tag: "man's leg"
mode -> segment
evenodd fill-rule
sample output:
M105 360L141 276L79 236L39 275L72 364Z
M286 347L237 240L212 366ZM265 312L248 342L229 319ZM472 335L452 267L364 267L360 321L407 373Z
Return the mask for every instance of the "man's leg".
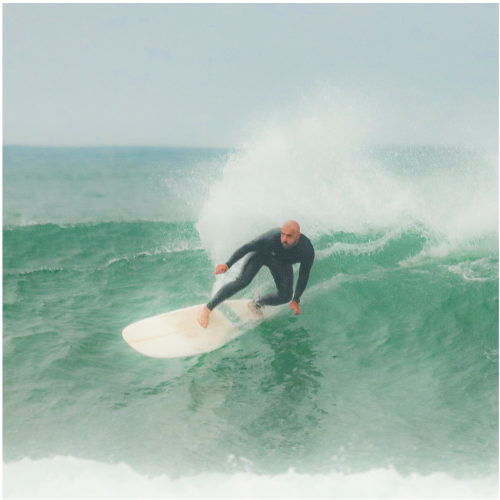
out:
M293 296L293 267L289 264L279 265L273 264L268 266L277 287L277 293L267 295L255 301L255 306L257 309L263 306L268 305L276 306L290 302Z
M249 285L264 264L262 257L259 253L255 252L250 255L244 264L239 276L233 281L223 286L211 300L207 304L203 310L198 315L198 321L202 327L206 327L208 324L208 319L211 311L221 303L229 298Z

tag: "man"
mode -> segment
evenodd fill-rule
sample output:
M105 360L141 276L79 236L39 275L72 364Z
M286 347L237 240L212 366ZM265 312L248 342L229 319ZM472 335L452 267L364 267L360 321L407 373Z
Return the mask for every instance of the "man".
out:
M257 314L262 306L283 304L291 300L290 307L296 315L300 314L299 300L306 287L314 258L314 249L309 239L304 235L300 233L300 228L297 222L291 220L284 223L281 229L277 228L268 232L238 249L225 264L219 264L213 274L223 274L235 263L250 252L239 276L233 281L222 287L215 296L199 313L197 317L198 321L202 327L207 327L211 311L222 302L249 285L263 265L268 267L273 277L277 287L277 293L265 295L249 305ZM293 263L300 263L299 275L295 292L293 295Z

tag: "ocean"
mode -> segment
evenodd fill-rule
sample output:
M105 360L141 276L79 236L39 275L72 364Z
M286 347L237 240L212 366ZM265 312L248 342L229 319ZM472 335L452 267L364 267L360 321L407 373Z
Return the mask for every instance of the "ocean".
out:
M498 490L498 151L462 146L351 143L316 135L314 122L300 122L285 130L270 130L237 149L133 147L59 148L3 146L3 498L497 498ZM221 285L236 276L240 265L217 278L212 274L216 264L226 261L238 246L289 219L296 219L315 247L316 257L298 317L284 305L276 314L216 351L183 359L154 359L143 356L124 343L121 332L129 323L165 312L206 302ZM274 288L270 272L264 268L251 285L235 298L253 298Z

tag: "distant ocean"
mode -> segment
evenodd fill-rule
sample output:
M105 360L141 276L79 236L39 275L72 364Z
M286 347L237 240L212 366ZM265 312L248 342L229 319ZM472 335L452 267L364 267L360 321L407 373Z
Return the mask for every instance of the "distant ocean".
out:
M334 145L280 134L259 139L236 150L184 148L47 148L4 146L3 153L3 478L4 498L497 498L498 492L498 151L440 146ZM124 343L120 331L133 321L207 301L218 287L237 273L238 267L216 280L212 270L242 244L289 219L296 219L316 248L316 260L301 303L302 315L294 317L285 305L273 317L218 350L191 358L162 360L144 357ZM254 297L274 287L269 271L263 269L250 287L236 297Z

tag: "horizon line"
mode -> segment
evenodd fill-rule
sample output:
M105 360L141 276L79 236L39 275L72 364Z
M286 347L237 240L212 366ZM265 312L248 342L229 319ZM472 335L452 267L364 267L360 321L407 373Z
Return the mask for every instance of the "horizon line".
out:
M50 148L54 149L73 148L73 149L80 148L91 148L95 149L100 148L154 148L172 149L238 149L234 146L205 146L183 145L174 146L170 145L141 145L137 144L131 145L106 144L96 145L45 145L27 144L3 143L2 147L14 147L37 148Z

